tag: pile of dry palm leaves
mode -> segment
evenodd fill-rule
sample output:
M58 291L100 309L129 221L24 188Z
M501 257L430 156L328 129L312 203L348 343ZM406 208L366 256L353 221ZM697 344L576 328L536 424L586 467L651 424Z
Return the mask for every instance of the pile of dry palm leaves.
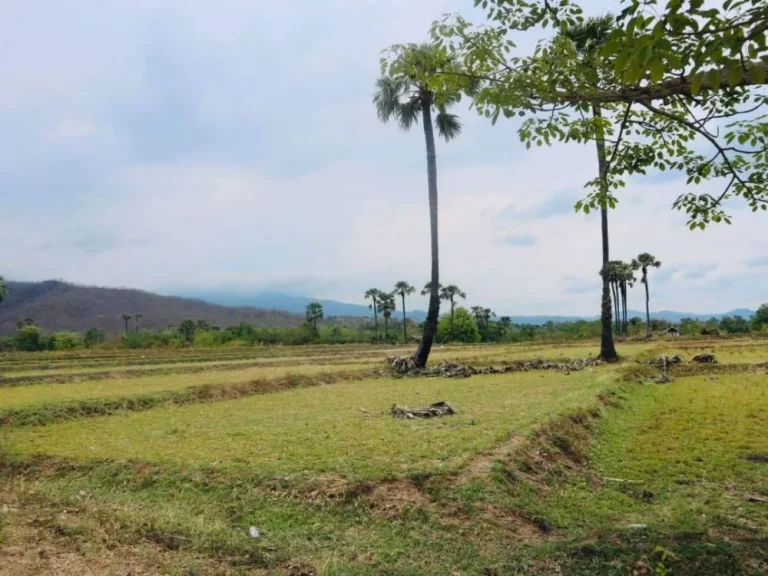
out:
M417 418L429 418L440 417L457 414L453 407L446 402L440 402L434 403L425 408L417 409L411 409L406 406L393 405L389 413L396 418L410 419Z

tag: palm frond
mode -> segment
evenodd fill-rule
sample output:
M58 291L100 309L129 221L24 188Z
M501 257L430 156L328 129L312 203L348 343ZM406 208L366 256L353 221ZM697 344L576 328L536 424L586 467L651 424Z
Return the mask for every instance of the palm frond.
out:
M461 134L462 130L462 126L458 116L454 114L447 113L444 107L441 108L435 118L435 125L440 135L447 141L453 140Z
M393 116L397 116L401 105L401 98L404 92L407 88L402 81L385 76L378 79L376 83L376 90L374 94L373 101L377 111L378 118L383 122L389 121Z
M397 112L398 124L402 130L407 131L416 123L418 122L418 117L421 107L420 99L416 96L412 96L408 102L404 104L400 104L399 108Z

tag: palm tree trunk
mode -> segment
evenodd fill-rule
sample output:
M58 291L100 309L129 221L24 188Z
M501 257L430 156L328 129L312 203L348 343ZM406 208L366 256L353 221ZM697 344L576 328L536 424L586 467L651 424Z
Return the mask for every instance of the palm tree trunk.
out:
M450 334L450 339L453 340L454 338L454 318L455 304L453 298L451 298L451 313Z
M385 337L384 339L386 343L388 336L388 318L386 315L384 318L384 332Z
M646 337L650 337L651 335L650 313L649 310L649 289L648 282L647 271L644 271L643 278L645 286L646 300Z
M611 285L613 300L614 323L617 334L620 332L619 311L619 296L617 284L612 281Z
M127 336L129 328L128 327L128 320L127 318L124 320L125 324L125 329L124 334L126 334Z
M437 329L440 302L438 290L439 284L438 222L438 202L436 156L431 110L431 102L425 100L422 105L422 120L424 129L427 155L429 212L430 216L431 253L431 285L429 307L420 344L413 358L417 367L424 367L428 359Z
M601 349L599 357L606 362L614 362L618 360L613 338L611 322L611 301L610 288L607 275L603 273L603 279L601 307L601 322L602 326L601 337ZM601 204L602 264L605 272L609 259L608 209L606 204ZM602 191L607 193L607 167L605 155L605 144L604 137L601 132L596 139L599 170ZM601 117L601 109L596 104L593 108L593 116L597 118Z
M407 334L406 317L405 296L405 292L401 293L402 299L403 320L403 324L404 344L407 344Z
M622 330L624 335L626 336L628 332L627 311L627 287L626 282L622 282L621 286L622 308Z
M378 322L377 309L377 305L375 299L373 301L373 306L375 325L375 340L377 343L379 339L378 336Z

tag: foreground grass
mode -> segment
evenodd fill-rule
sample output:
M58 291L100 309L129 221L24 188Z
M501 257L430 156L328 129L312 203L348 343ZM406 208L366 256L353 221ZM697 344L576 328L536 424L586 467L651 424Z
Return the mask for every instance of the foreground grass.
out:
M23 386L0 387L0 413L7 409L30 408L52 404L99 398L129 397L157 392L174 391L197 386L212 386L250 381L256 379L278 378L290 374L311 376L320 374L371 369L371 364L341 364L337 365L305 365L270 367L253 367L245 369L221 371L213 370L191 374L169 374L130 378L106 378L101 380L67 383L36 384Z
M458 466L476 452L504 439L512 432L527 430L547 416L592 403L596 392L608 384L610 372L597 370L565 375L557 373L525 374L478 377L468 380L426 379L378 379L296 390L212 404L162 408L142 413L61 423L41 428L10 429L6 437L15 450L78 459L127 458L195 465L249 466L269 475L306 471L335 472L351 477L378 477L444 469ZM441 400L450 401L460 413L456 417L431 421L398 421L386 413L392 404L424 405Z

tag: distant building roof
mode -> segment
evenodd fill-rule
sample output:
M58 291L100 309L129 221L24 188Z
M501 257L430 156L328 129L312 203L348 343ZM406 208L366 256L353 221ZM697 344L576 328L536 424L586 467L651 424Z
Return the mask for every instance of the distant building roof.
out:
M681 334L680 329L674 326L669 327L669 328L662 332L662 334L675 334L679 335Z

